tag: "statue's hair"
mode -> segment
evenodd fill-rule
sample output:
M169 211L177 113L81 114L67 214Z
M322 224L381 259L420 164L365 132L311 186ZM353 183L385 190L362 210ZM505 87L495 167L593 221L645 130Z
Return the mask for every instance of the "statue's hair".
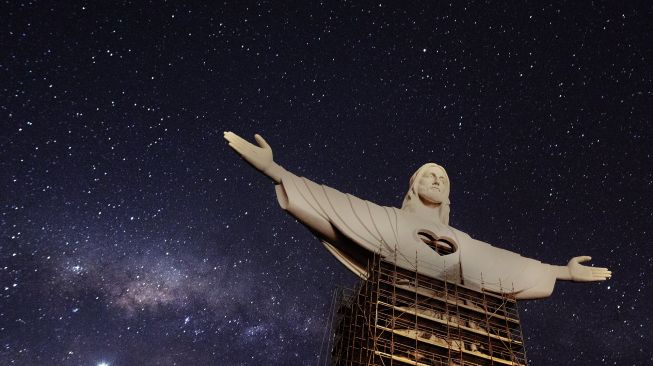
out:
M415 205L423 205L418 194L418 184L420 179L427 169L435 167L442 169L447 179L450 188L450 181L446 171L442 166L434 163L426 163L419 168L412 176L409 183L409 189L403 201L401 209L411 212L415 212ZM449 197L447 195L446 202L441 203L437 216L437 220L445 225L449 225L450 203Z

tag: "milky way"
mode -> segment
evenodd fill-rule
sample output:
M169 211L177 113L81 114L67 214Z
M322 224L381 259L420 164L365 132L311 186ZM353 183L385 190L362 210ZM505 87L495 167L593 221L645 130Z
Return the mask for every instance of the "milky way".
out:
M389 3L322 3L289 5L277 2L201 4L157 3L49 3L12 1L0 13L0 116L0 293L0 365L306 365L325 361L331 304L335 288L353 286L357 279L328 254L310 232L279 208L272 183L241 160L222 139L223 131L233 131L250 140L258 132L271 143L276 161L291 172L382 205L399 207L413 171L427 161L445 166L452 183L451 225L494 245L549 263L563 265L573 256L591 255L593 265L610 268L615 275L606 283L558 283L551 298L519 303L530 365L576 364L645 365L653 363L651 309L653 305L653 180L651 4L524 4L432 3L400 5Z

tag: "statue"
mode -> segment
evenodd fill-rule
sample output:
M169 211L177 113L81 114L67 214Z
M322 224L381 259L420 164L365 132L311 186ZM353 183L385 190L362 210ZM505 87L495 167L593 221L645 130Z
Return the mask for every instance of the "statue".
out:
M374 253L402 267L435 278L461 283L472 288L514 295L518 299L536 299L550 296L556 280L570 280L579 282L600 281L611 278L611 272L606 268L590 267L580 264L592 260L589 256L574 257L564 266L551 265L502 249L472 238L467 234L449 226L449 202L450 183L445 169L437 164L429 163L422 166L411 177L409 190L400 209L381 206L292 174L274 162L271 148L260 135L254 135L259 147L248 142L232 132L225 132L224 136L230 146L248 163L274 181L279 205L306 226L340 262L357 275L366 278L366 264Z

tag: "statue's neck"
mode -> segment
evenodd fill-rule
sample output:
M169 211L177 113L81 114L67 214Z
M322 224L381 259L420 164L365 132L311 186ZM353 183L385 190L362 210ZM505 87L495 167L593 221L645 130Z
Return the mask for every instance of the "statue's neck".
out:
M439 223L444 224L441 219L441 214L442 204L432 204L428 205L424 204L420 204L413 207L413 212L420 216Z

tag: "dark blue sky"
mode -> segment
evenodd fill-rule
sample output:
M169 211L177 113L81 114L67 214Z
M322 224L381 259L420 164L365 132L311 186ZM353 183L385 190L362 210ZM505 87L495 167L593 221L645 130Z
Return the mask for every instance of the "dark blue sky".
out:
M452 184L452 225L483 241L552 264L564 264L575 255L592 255L594 265L611 268L613 279L593 284L559 283L550 299L519 303L530 365L575 364L644 365L653 363L651 308L653 304L653 141L650 118L653 112L652 7L649 3L525 3L489 4L469 2L397 6L392 3L242 2L184 5L174 2L56 3L9 1L0 13L0 169L0 365L317 365L334 287L352 285L355 280L306 229L278 208L272 183L238 158L221 137L227 129L251 140L256 132L269 140L279 164L299 175L383 205L400 206L412 172L429 160L447 167Z

